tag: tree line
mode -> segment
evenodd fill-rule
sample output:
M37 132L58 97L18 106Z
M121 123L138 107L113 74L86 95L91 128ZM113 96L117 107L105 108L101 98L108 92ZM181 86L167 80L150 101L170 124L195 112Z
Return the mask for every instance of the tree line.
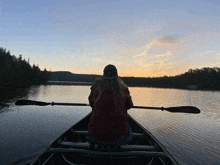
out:
M69 72L64 74L63 72L59 73L55 73L53 74L49 72L45 69L42 72L39 67L34 64L31 66L28 60L22 59L22 54L18 58L10 54L10 51L6 51L4 48L0 48L0 91L9 90L13 90L15 89L28 87L32 85L36 85L48 83L46 82L53 77L57 80L64 81L93 81L97 77L102 77L98 75L87 75L73 74ZM141 77L121 77L125 83L129 86L148 87L171 88L175 88L184 89L188 88L193 85L198 89L220 90L220 68L216 67L213 68L205 67L201 69L189 69L188 72L174 76L155 77L151 78Z
M0 48L0 91L11 90L15 90L15 89L28 87L32 85L37 85L46 83L49 78L49 73L45 68L42 72L39 67L34 64L32 67L29 63L29 59L27 62L24 58L23 60L21 55L20 54L18 58L13 55L10 54L10 51L6 51L6 49L2 48Z
M198 89L213 90L220 90L220 68L215 67L213 68L205 67L201 69L190 69L186 72L185 73L174 76L169 76L150 78L146 78L126 77L122 77L123 81L129 86L150 87L168 88L172 88L185 89L190 88L190 86L195 86L197 90Z
M186 72L185 73L174 76L154 77L153 78L147 77L149 78L143 77L120 77L128 86L132 87L148 87L167 88L188 89L195 89L216 90L220 90L220 68L216 67L212 68L205 67L201 69L190 69ZM63 81L84 82L93 82L96 78L100 78L103 76L99 75L92 75L78 74L74 74L70 72L63 72L59 71L61 72L51 72L51 75L50 80L53 81Z

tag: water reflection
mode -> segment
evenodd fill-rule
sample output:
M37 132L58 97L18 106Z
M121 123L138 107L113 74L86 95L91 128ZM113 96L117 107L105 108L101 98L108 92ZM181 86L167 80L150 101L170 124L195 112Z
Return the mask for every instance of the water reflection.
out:
M192 98L192 97L189 93L191 92L187 90L168 89L148 88L143 88L131 87L130 90L132 97L136 105L144 105L157 106L162 107L162 106L166 107L177 106L183 105L181 106L188 105L193 105ZM181 96L180 94L181 92Z
M32 88L35 94L33 95L30 93L28 96L29 99L41 101L56 102L76 102L74 103L81 102L88 103L88 98L90 90L90 86L69 86L51 85L43 85L41 86Z
M218 164L220 149L220 113L219 109L220 99L220 92L194 91L171 89L143 88L131 87L130 90L134 105L162 107L169 107L186 105L199 107L201 114L177 113L173 113L159 110L133 109L129 110L129 114L133 117L147 129L151 131L156 138L167 148L180 164ZM18 160L26 158L30 158L38 154L47 148L49 144L71 126L82 118L91 111L91 107L44 106L11 106L4 108L4 113L0 113L0 132L1 136L0 141L1 150L0 159L1 164L10 164ZM52 86L35 86L29 89L27 95L23 98L34 100L49 102L61 102L84 103L88 103L88 97L90 90L90 86L64 86L54 85Z

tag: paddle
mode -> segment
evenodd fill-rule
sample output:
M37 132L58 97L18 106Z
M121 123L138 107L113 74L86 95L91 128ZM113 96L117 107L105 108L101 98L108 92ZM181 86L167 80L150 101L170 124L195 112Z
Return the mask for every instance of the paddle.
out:
M166 107L168 108L160 107L153 107L137 106L133 106L132 108L147 109L154 109L163 110L161 111L165 110L171 112L175 112L190 113L200 113L200 111L197 107L191 106L187 106L171 107Z
M162 107L152 107L138 106L134 106L131 108L148 109L154 109L163 110L161 111L165 110L170 112L174 112L191 113L200 113L200 111L197 107L189 106L170 107L166 108ZM20 100L16 102L15 105L36 105L40 106L53 105L51 106L56 105L74 106L89 106L89 104L77 103L53 103L55 102L50 103L37 101L29 100Z
M36 105L40 106L53 105L51 106L56 105L72 106L89 106L89 104L77 103L53 103L55 102L50 103L38 101L28 100L20 100L16 102L15 105Z

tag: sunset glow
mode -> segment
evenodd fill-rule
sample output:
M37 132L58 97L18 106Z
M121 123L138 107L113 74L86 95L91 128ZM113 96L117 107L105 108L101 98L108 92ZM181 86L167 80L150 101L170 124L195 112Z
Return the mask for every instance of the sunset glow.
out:
M220 6L219 1L203 0L182 1L156 0L148 1L140 0L134 1L130 0L114 1L109 0L99 1L94 0L88 1L81 1L59 0L55 1L49 0L45 1L41 0L34 2L26 0L3 0L1 4L1 41L0 46L8 50L17 57L21 54L27 61L30 57L30 63L38 65L42 70L45 68L49 71L69 71L73 73L86 74L102 74L103 68L108 64L113 64L118 68L120 76L147 77L172 76L186 72L190 69L209 67L220 67L220 12Z

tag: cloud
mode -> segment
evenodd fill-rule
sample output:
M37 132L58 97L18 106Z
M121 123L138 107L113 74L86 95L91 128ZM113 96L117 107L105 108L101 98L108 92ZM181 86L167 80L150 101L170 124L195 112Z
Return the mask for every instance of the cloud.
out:
M157 55L154 56L157 57L161 57L159 58L163 57L166 57L171 55L173 54L169 51L166 52L168 53Z
M174 37L170 36L165 36L167 37L163 37L159 39L157 39L153 41L149 44L145 46L142 48L140 49L145 49L140 53L138 53L138 54L134 56L134 58L138 57L142 57L148 55L150 51L151 56L153 54L160 54L160 56L164 55L168 55L165 53L165 54L162 52L166 52L168 48L167 47L165 48L161 47L164 45L171 45L176 44L180 42L180 40ZM159 51L161 52L156 52ZM170 54L170 51L169 52Z
M177 44L173 44L173 43L177 43L178 38L177 40L175 37L168 36L170 37L165 37L151 41L150 43L142 47L137 48L133 49L130 49L130 53L131 51L133 55L133 66L135 66L134 70L139 71L139 75L137 72L135 76L140 76L141 74L144 76L156 76L173 75L178 74L180 70L180 66L184 66L181 64L183 59L186 59L182 56L183 50L182 45ZM137 53L135 56L135 52Z
M158 43L165 45L170 44L174 44L179 43L179 39L176 38L171 36L165 36L167 37L163 37L157 40Z
M139 57L147 55L147 50L151 48L154 43L154 41L144 47L145 50L141 53L137 55L133 56L135 57Z

